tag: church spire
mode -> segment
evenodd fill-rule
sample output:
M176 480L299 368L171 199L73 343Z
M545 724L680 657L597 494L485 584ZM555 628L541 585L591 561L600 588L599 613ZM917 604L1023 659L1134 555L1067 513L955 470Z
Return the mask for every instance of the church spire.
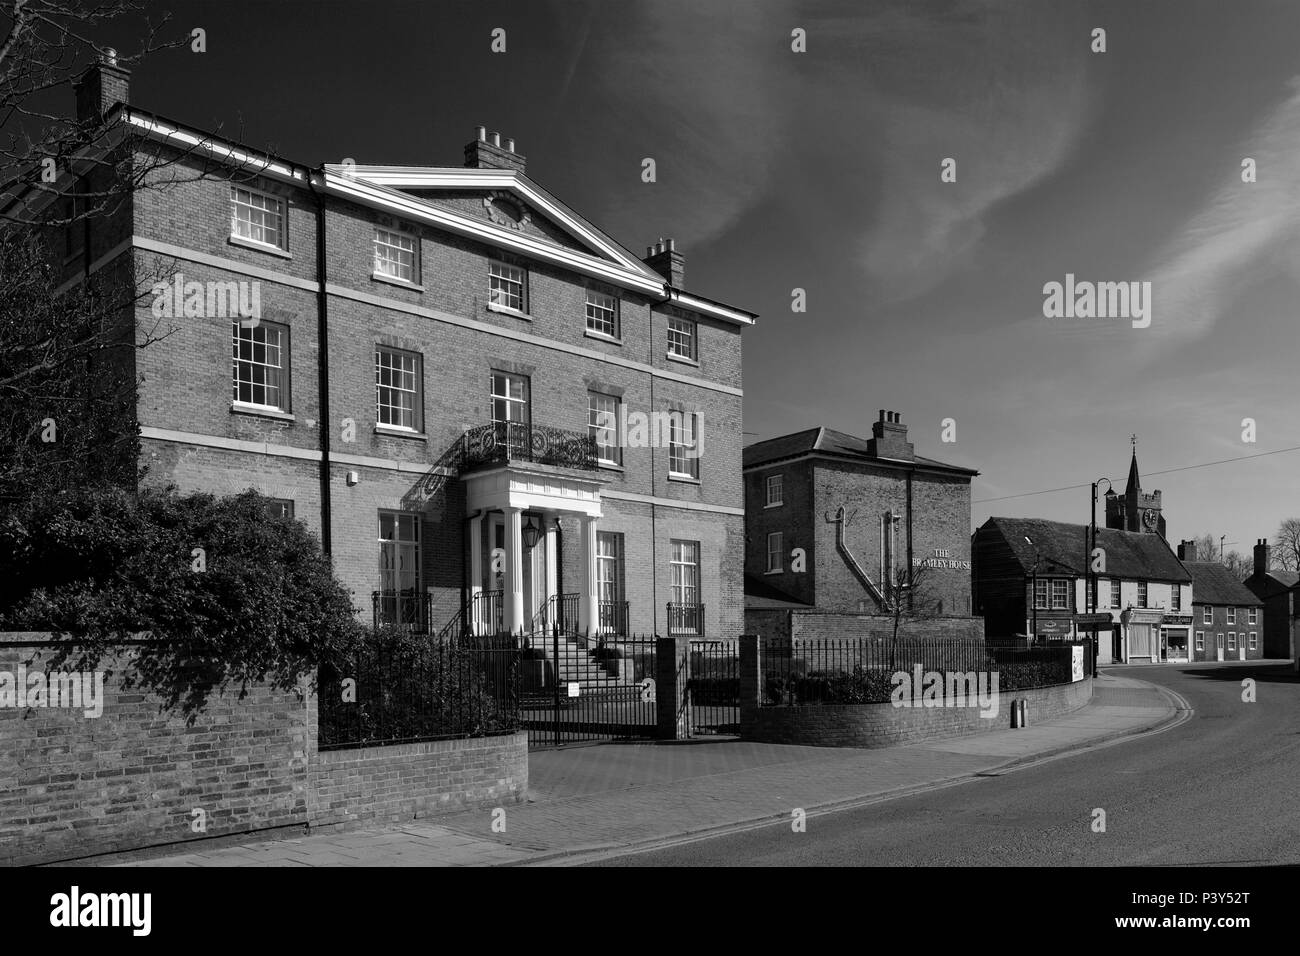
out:
M1140 482L1138 469L1138 465L1136 459L1136 435L1133 435L1131 439L1133 446L1132 456L1125 493L1127 495L1135 492L1140 489Z

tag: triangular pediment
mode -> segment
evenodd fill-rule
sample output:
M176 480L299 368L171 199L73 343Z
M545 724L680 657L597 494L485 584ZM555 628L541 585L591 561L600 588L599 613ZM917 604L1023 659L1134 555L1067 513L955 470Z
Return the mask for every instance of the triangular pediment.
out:
M628 250L522 174L511 170L464 168L371 166L326 166L329 171L403 194L469 221L545 243L575 253L595 257L617 268L631 271L652 282L662 283L663 279Z

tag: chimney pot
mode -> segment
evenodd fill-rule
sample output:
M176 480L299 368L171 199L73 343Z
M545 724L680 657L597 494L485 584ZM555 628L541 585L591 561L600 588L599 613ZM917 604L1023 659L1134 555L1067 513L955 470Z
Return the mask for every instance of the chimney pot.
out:
M879 418L878 420L882 423L886 421L885 417L886 413L884 409L879 409Z
M485 126L481 125L477 127L477 140L481 142L486 142L487 134Z
M117 65L117 52L115 48L108 47L103 50L101 61L109 65Z
M668 251L675 251L675 241L673 238L669 238L667 242L668 242Z
M515 152L515 140L512 138L508 138L506 146L507 150L512 153Z
M493 146L500 147L501 145L501 137L499 132L494 131L492 134L492 138L491 141Z
M654 246L649 244L646 248L646 259L651 258L654 254Z

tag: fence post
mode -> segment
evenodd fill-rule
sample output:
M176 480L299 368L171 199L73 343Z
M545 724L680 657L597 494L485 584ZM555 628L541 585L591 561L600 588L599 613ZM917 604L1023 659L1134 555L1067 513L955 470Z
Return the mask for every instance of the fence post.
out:
M687 691L689 678L689 639L684 637L656 638L656 700L657 738L664 740L680 740L689 738L689 719Z
M756 722L757 712L761 699L761 686L759 637L755 635L740 635L739 640L739 688L740 732L742 739L750 739Z

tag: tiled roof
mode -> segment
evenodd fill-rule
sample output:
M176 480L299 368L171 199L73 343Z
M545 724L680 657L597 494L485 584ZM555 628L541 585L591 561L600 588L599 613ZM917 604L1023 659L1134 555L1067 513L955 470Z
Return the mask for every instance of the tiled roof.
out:
M1043 519L994 517L987 521L1000 531L1027 574L1034 568L1036 550L1039 557L1038 574L1047 574L1055 570L1083 575L1087 566L1087 526ZM1097 546L1105 551L1105 570L1101 576L1186 583L1191 577L1164 540L1155 534L1097 528Z
M745 468L815 452L848 458L854 458L891 465L896 463L898 459L878 458L871 454L868 440L821 426L751 444L743 449L743 463ZM917 465L928 468L947 470L963 474L978 475L976 470L916 455L913 460Z
M1225 566L1217 562L1191 562L1183 561L1184 565L1192 575L1193 583L1193 602L1197 604L1228 605L1258 605L1262 603L1256 596L1231 574Z

